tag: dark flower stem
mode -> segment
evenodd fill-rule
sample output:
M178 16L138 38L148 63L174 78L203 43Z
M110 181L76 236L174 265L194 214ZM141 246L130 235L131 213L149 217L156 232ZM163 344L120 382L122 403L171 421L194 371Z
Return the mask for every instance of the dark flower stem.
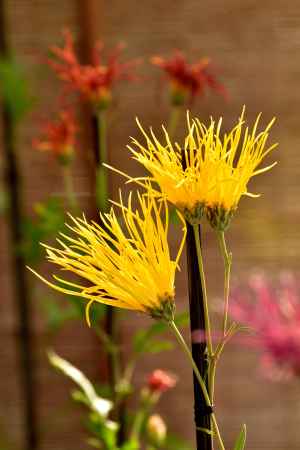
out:
M35 370L34 365L32 337L30 319L31 315L30 306L30 294L26 278L26 272L24 256L20 250L23 238L22 231L23 216L20 186L20 180L16 150L16 122L8 105L4 102L1 106L1 111L3 130L3 152L4 158L6 183L9 199L8 222L10 233L14 274L14 292L17 316L18 330L16 334L19 356L20 373L24 412L24 431L25 437L24 450L36 450L38 446L37 418L36 409L36 394L34 384L34 376ZM0 0L0 57L7 60L10 56L5 31L5 18L4 1Z
M107 141L107 134L106 111L99 111L94 119L96 151L97 167L96 181L97 197L97 206L101 212L108 212L108 185L107 168L102 165L108 162ZM113 351L107 353L108 371L108 375L112 393L116 405L116 419L119 423L118 443L121 445L125 439L125 426L126 404L124 399L119 402L117 388L120 381L121 370L120 363L120 352ZM109 339L113 346L118 345L117 320L117 313L116 309L110 306L106 306L105 321L105 331Z
M214 430L213 434L210 426L205 428L197 427L197 431L198 431L205 435L210 437L215 434L218 440L221 450L225 450L224 444L220 433L215 415L212 408L212 403L207 386L202 375L201 374L195 361L189 348L180 332L177 327L174 321L170 321L168 324L171 330L174 334L181 348L188 358L192 366L194 375L198 382L204 399L204 403L205 409L211 410L211 420ZM197 450L201 450L205 447L198 447L198 439L197 441Z
M187 222L187 259L188 281L189 293L190 315L191 336L192 344L192 355L199 372L205 382L206 388L209 392L208 371L209 373L209 362L207 356L206 328L205 311L204 304L203 289L198 264L196 240L195 238L196 234L195 228ZM197 450L212 450L212 436L202 431L204 429L211 431L211 414L206 408L206 402L200 385L194 372L194 409L196 429L196 438ZM197 230L200 246L200 225Z

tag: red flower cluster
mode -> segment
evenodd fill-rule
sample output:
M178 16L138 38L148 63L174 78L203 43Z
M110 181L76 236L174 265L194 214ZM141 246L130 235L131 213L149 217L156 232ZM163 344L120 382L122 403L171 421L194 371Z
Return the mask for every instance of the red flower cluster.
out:
M71 89L79 93L86 99L91 102L98 108L106 108L110 102L111 98L111 91L114 84L121 80L128 80L132 81L138 79L134 73L133 68L138 64L138 60L122 63L118 60L123 47L122 43L118 45L109 57L105 65L102 61L103 44L99 42L94 49L93 59L91 64L80 64L76 55L74 45L74 40L70 31L64 31L65 44L63 48L55 46L49 48L55 57L49 60L49 64L57 74L59 78L67 83Z
M148 386L151 392L160 393L162 393L172 388L176 385L177 381L177 378L173 375L162 370L158 369L154 371L153 371L148 380Z
M71 158L74 152L76 139L76 134L78 130L73 114L67 110L62 110L59 114L58 120L50 122L46 122L42 127L42 133L43 137L40 139L34 139L32 143L33 147L42 151L50 151L62 162L67 163Z
M231 307L230 309L232 318L253 328L256 333L256 337L247 339L244 343L257 346L262 352L261 364L265 376L272 379L280 379L292 376L300 376L300 286L298 281L291 273L283 273L274 288L266 277L262 274L257 274L249 278L246 290L244 286L233 289Z
M216 77L211 70L211 64L209 60L205 58L201 59L197 62L192 64L188 63L185 56L182 52L175 51L173 56L168 59L163 58L159 56L155 56L151 58L151 62L162 69L166 74L167 78L171 81L171 95L172 101L175 105L179 105L183 104L188 96L191 101L198 95L199 96L203 94L206 87L208 87L224 97L227 97L227 93L225 88L222 84L218 82Z

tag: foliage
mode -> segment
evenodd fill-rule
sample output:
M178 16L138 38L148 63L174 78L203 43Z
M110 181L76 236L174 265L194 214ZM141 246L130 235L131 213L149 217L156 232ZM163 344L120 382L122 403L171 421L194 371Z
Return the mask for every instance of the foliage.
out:
M29 87L22 67L16 62L14 58L8 58L4 59L0 59L0 95L5 105L15 122L18 122L22 119L32 106L33 100L29 91Z

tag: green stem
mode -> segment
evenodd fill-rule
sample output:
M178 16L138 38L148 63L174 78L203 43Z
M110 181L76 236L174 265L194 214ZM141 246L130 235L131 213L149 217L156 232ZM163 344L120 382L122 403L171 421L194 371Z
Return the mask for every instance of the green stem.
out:
M209 380L210 394L212 402L214 402L215 381L216 374L216 370L217 360L214 358L213 358L209 372Z
M208 353L209 361L211 361L213 354L213 350L211 332L208 303L206 284L202 254L200 241L199 230L198 224L193 226L197 255L199 271L202 286L203 294L204 315L205 323L205 329L207 344L207 349Z
M106 111L99 111L97 114L97 121L99 141L98 146L98 158L99 164L97 170L97 203L99 208L101 212L106 212L108 208L108 184L107 169L102 165L108 162L107 143L107 130L106 115Z
M182 110L180 106L172 106L171 112L168 125L168 132L170 139L174 138L174 136L175 136L178 124L181 114Z
M221 450L225 450L225 447L219 430L215 414L213 413L211 416L214 429L216 435L218 439Z
M173 321L168 322L168 323L176 338L179 344L187 356L191 364L197 379L199 383L203 393L207 406L212 406L210 398L204 381L195 362L193 358L190 350L181 334L176 325L174 321Z
M146 419L150 414L152 409L155 405L159 399L160 395L158 394L151 394L147 399L143 398L143 394L141 397L141 405L139 410L138 410L133 422L131 431L129 440L137 442L139 440L143 425Z
M236 331L236 327L234 323L233 323L226 332L226 333L216 347L210 370L209 379L210 392L211 396L212 402L214 401L214 391L215 379L216 369L217 363L222 353L227 342L232 336Z
M225 235L223 231L218 231L217 234L221 252L224 262L224 272L225 270L224 279L224 302L223 325L222 327L223 331L223 335L225 338L227 331L228 314L229 300L230 279L230 275L232 260L232 254L228 252L225 239Z
M143 409L139 410L136 415L133 423L131 432L130 436L130 440L132 441L136 441L139 439L141 431L142 426L146 416L146 411L144 407Z
M63 169L63 174L64 182L66 197L68 199L69 207L74 211L77 207L77 203L74 191L72 175L69 166L64 166Z

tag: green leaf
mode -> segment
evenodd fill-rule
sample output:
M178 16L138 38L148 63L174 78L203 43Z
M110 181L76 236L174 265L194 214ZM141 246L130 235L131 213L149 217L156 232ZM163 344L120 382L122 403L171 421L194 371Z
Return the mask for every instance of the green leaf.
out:
M246 441L246 426L247 425L243 424L241 431L235 443L233 450L244 450Z
M0 59L0 94L5 105L15 122L17 122L22 119L29 110L33 102L33 100L29 93L28 85L25 78L22 67L12 58Z
M138 353L148 352L151 351L151 346L154 348L158 348L156 342L152 338L161 334L167 331L168 325L163 322L154 322L150 327L145 330L139 330L135 335L133 339L133 347L135 352ZM175 322L177 326L186 326L189 322L189 316L187 312L179 313L175 318ZM166 346L165 350L171 350L171 342Z
M144 347L143 352L151 353L154 354L159 353L164 351L168 351L173 350L174 346L173 342L165 340L156 340L152 339L147 342L147 343Z
M28 264L36 263L41 258L44 251L43 247L40 244L41 241L45 241L55 235L60 231L65 231L65 213L62 205L59 199L55 198L51 198L42 204L42 202L38 203L34 206L35 216L32 218L26 218L23 224L23 241L20 250L25 257Z
M200 427L196 427L197 430L201 431L206 434L213 436L216 434L213 431L206 428Z
M190 321L189 313L187 311L183 311L185 312L180 313L175 316L175 320L174 321L178 328L179 327L185 327L189 325Z
M87 427L90 432L99 440L99 442L104 444L103 447L107 450L117 450L117 437L118 425L114 422L108 420L104 422L99 421L99 418L94 414L90 414L89 419L87 422Z
M121 446L121 450L138 450L140 447L137 440L133 439L129 440L131 441L126 442Z
M78 314L78 310L72 304L67 306L62 307L59 301L55 298L43 298L41 303L44 313L46 317L46 321L47 327L50 332L54 333L58 332L67 321L75 320L82 317Z
M174 434L169 434L168 432L164 446L164 449L167 450L193 450L189 443L188 443L181 438Z

